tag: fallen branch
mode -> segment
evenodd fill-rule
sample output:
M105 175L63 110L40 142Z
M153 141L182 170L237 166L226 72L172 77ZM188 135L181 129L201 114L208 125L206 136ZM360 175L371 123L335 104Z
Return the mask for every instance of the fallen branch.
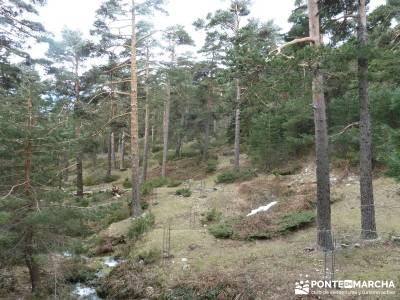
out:
M303 38L298 38L291 41L280 46L271 53L277 52L277 54L280 54L282 50L283 49L289 46L301 43L305 43L310 42L312 43L316 41L311 37L305 37Z
M344 133L348 130L352 128L352 127L359 126L359 122L355 122L353 123L352 123L348 125L339 132L335 134L330 136L330 138L331 138L335 137Z
M27 183L27 181L24 182L13 186L12 187L8 193L9 194L7 194L1 198L3 200L10 196L16 187L22 186L23 185Z

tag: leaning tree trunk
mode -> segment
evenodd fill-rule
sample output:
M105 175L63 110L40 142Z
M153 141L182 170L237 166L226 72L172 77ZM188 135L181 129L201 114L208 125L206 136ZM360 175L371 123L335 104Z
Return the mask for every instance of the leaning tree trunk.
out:
M360 184L361 206L361 235L362 239L376 239L378 236L376 231L375 212L373 191L372 172L371 138L371 130L369 109L368 82L368 58L365 57L364 50L367 45L368 39L366 9L366 0L359 0L358 3L359 8L358 25L358 39L361 50L358 60L359 97L360 113Z
M168 150L169 128L169 122L170 110L171 92L170 83L168 79L167 88L167 93L166 98L164 104L163 128L163 148L162 167L161 176L166 178L166 169L168 154Z
M318 246L326 250L331 250L333 246L332 240L331 225L330 189L330 184L328 144L328 138L326 114L326 107L324 93L324 81L323 76L317 62L313 72L312 88L314 112L315 132L316 154L317 200L317 223L318 229L317 242ZM318 0L308 0L309 26L310 32L310 36L314 41L314 47L319 47L322 43L320 32L320 26Z
M122 131L120 143L119 149L120 153L120 167L119 167L121 171L125 169L125 132L123 129Z
M235 119L235 131L234 152L234 168L237 172L238 171L240 167L240 116L241 96L241 92L240 81L241 80L237 79L235 80L236 84L236 98Z
M112 138L113 136L111 131L108 136L108 142L107 159L107 164L106 177L110 177L112 172Z
M143 156L142 177L142 182L146 181L147 179L148 160L149 146L149 81L149 66L150 54L149 49L150 48L146 47L146 57L145 90L145 114L144 127L145 125L144 134L144 143Z
M132 216L139 217L142 213L140 198L140 179L139 162L138 121L138 110L137 87L137 63L136 52L137 54L136 46L137 42L136 31L136 19L135 0L132 0L132 15L131 19L132 23L131 50L131 149L132 163L131 161L132 169Z

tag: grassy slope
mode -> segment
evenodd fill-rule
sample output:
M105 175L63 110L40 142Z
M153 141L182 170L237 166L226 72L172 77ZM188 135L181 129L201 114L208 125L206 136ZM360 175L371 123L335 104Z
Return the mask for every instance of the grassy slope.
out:
M197 220L202 212L214 207L226 214L235 214L234 208L241 201L237 184L218 186L217 191L213 191L215 176L209 176L204 180L207 197L203 198L204 192L200 191L201 181L194 181L190 184L194 194L189 198L182 198L174 195L175 188L157 188L155 199L159 203L151 208L156 217L156 228L132 249L132 253L145 249L161 249L163 227L170 222L172 230L171 251L174 257L168 265L163 267L169 285L195 278L200 275L217 273L219 277L226 277L232 280L245 277L249 288L256 290L260 299L289 299L293 296L294 282L299 279L300 274L307 274L314 279L321 278L323 270L323 254L317 251L305 252L305 248L314 246L315 228L310 228L280 239L250 242L214 239L199 222L194 228L190 226L190 212L197 211ZM333 186L333 193L340 194L343 199L332 206L332 223L339 244L343 242L350 243L350 248L336 251L336 279L392 279L400 282L399 270L400 266L400 248L387 241L387 235L381 236L381 241L372 245L361 245L361 248L352 247L358 242L358 235L360 215L358 207L358 184L352 180ZM399 196L395 192L396 185L392 180L383 178L375 181L376 204L380 206L400 206ZM377 224L380 232L400 232L397 210L377 208ZM300 179L304 181L313 181L313 170L309 171ZM190 269L183 268L181 258L187 258ZM226 159L225 157L219 168L226 168ZM266 175L265 180L271 180Z

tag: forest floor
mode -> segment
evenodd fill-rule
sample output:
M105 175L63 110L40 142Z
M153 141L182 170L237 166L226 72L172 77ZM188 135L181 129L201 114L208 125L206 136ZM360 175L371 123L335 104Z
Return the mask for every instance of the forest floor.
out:
M285 197L295 202L308 197L315 197L315 165L306 160L294 174L286 175L260 174L256 177L242 183L216 184L217 175L231 168L231 156L219 155L217 171L210 175L191 158L170 162L170 176L183 180L182 186L157 188L147 198L149 209L155 215L155 226L139 240L115 247L110 255L130 259L140 253L162 253L164 232L170 227L170 256L165 259L160 258L145 267L145 272L151 272L157 279L154 283L146 281L145 290L156 297L158 289L168 290L182 296L175 299L192 299L182 297L192 290L199 294L209 292L224 286L225 296L221 293L218 299L230 299L229 290L241 291L237 299L294 299L295 282L306 278L316 280L324 279L325 254L315 248L316 226L310 226L272 239L258 240L218 239L210 234L204 216L213 209L225 217L243 217L253 209ZM382 176L374 180L377 224L380 239L372 243L362 242L359 238L360 218L358 177L354 174L347 174L336 168L332 173L332 228L336 241L334 273L335 279L366 280L395 280L397 288L395 296L376 297L370 299L400 299L400 244L392 239L400 234L400 225L399 221L400 205L399 185L391 179ZM111 224L109 229L99 233L109 235L126 233L131 223L131 218ZM113 185L121 186L125 178L129 176L128 171L113 171L119 178L116 182L88 187L84 190L98 191L109 188ZM175 191L183 187L188 188L193 192L190 197L176 196ZM335 296L328 299L366 299L365 296ZM128 266L121 264L118 268L127 268L118 281L129 280ZM160 167L153 162L150 174L155 177ZM250 165L244 154L242 160L243 166ZM273 206L270 211L261 213L267 215L275 210ZM312 295L303 299L314 299ZM117 280L111 276L107 280Z

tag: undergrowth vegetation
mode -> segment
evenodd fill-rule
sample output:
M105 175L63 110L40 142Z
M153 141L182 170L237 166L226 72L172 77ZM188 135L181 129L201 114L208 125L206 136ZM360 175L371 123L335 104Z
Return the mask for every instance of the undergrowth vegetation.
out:
M251 179L256 176L256 172L254 170L248 169L244 169L246 170L234 171L227 171L222 173L218 175L216 182L220 184L225 183L230 183L246 181Z

